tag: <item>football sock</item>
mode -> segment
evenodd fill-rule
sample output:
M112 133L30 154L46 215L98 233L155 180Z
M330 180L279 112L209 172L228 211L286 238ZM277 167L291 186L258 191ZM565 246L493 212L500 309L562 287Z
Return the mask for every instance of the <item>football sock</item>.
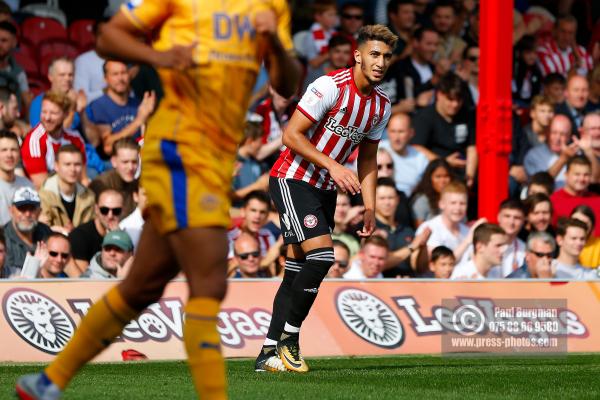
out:
M90 308L87 314L82 320L77 330L65 348L46 369L45 373L55 385L64 390L77 371L109 345L122 331L129 322L137 316L139 312L127 305L116 286L115 286Z
M321 283L327 274L334 261L334 254L332 246L324 248L317 248L306 253L306 261L304 266L298 273L292 285L292 289L291 302L286 325L299 329L310 310L316 298ZM295 333L288 330L284 328L287 333Z
M188 357L188 362L197 393L201 399L227 399L226 374L224 360L221 353L220 336L217 330L217 319L220 307L220 302L214 298L197 297L189 299L185 309L184 341Z
M305 261L291 258L287 258L285 264L284 276L273 302L273 309L271 321L268 332L266 336L265 345L275 345L279 339L283 331L284 326L289 310L290 306L293 282L304 264Z

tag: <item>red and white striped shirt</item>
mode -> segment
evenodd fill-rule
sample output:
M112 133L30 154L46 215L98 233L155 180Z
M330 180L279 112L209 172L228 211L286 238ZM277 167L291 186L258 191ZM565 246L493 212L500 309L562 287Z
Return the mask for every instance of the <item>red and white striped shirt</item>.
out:
M363 139L376 143L380 140L391 113L390 100L380 87L374 87L370 95L364 96L358 91L352 75L352 68L335 71L312 82L298 105L297 110L301 112L315 124L308 133L308 139L319 151L343 165L349 156ZM335 183L326 168L320 168L287 148L280 156L270 172L271 177L302 180L320 189L331 190L335 189Z
M81 136L75 131L64 130L59 138L55 139L48 134L41 122L27 134L21 147L21 154L24 168L28 176L39 173L48 173L54 171L55 154L61 146L68 144L73 144L82 152L84 165L86 161L85 143Z
M544 76L550 73L560 73L566 77L576 61L574 52L572 46L564 51L559 49L554 38L544 44L538 47L537 52L541 71ZM582 63L576 69L578 74L585 75L593 69L593 64L592 59L584 47L578 45L575 51Z

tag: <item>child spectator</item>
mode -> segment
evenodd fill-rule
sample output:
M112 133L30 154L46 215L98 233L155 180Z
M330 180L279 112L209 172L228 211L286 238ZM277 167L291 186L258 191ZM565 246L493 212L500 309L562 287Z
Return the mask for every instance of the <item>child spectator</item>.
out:
M427 220L429 220L439 214L439 206L440 194L446 185L447 185L453 180L452 169L446 160L439 158L430 162L424 171L422 179L415 188L410 200L410 202L415 219L415 224L417 227Z
M306 40L303 44L303 48L306 52L306 56L310 67L317 68L323 64L329 56L327 51L329 41L335 32L334 29L338 22L337 10L335 2L330 0L317 0L314 5L314 22L310 28L310 34L306 36Z
M443 246L438 246L432 250L429 263L430 273L424 276L439 279L450 279L451 276L456 263L456 260L453 251L447 247Z
M542 79L542 74L537 63L537 59L535 39L532 35L524 35L516 46L515 60L513 68L512 95L513 101L518 105L522 107L527 107L534 96L538 95L541 91Z
M545 96L547 96L555 106L563 102L565 98L566 79L563 75L556 73L550 73L543 79L542 92Z

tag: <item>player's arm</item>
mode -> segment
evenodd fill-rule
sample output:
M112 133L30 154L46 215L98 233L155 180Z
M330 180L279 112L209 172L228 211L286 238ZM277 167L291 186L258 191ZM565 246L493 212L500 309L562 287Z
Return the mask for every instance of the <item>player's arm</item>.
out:
M296 154L300 155L306 160L322 168L327 169L337 185L342 191L354 194L360 192L360 184L357 176L350 170L346 168L333 159L319 151L307 138L307 133L313 125L313 121L297 109L293 114L291 119L283 134L282 143Z
M264 61L268 71L270 83L277 93L284 97L288 98L295 94L298 88L300 75L300 69L297 61L290 52L286 51L279 38L277 32L277 22L275 13L271 10L258 12L255 17L255 27L257 35L258 47L261 52L261 57Z
M359 236L364 237L370 236L373 232L375 228L375 196L377 181L377 156L378 142L367 140L363 140L360 144L357 163L358 176L360 183L363 202L365 208L363 229L357 232Z
M193 43L185 46L175 45L170 49L166 51L159 51L155 50L150 46L139 39L144 38L143 31L133 24L123 13L123 11L119 11L107 24L102 27L97 42L97 51L100 56L104 58L115 58L130 62L150 64L158 68L162 67L169 68L184 69L193 66L193 50L197 43Z

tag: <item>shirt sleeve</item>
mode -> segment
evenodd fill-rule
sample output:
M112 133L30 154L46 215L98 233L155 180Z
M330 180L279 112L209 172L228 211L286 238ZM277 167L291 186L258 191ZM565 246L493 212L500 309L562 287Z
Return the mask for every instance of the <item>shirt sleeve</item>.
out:
M150 31L164 20L170 15L173 4L173 0L130 0L121 6L121 11L130 22L137 28L142 31Z
M31 143L30 138L27 138L23 144L21 151L22 162L25 170L28 176L31 176L32 174L43 173L47 172L47 168L46 163L45 156L44 152L40 150L40 156L33 156L30 151L30 147Z
M323 118L328 111L334 106L337 100L338 92L337 86L330 76L322 76L309 85L298 105L297 109L314 123L316 123Z
M391 107L390 103L386 100L384 108L385 107L382 119L371 129L367 137L368 140L374 142L378 142L381 138L384 131L391 115Z
M25 71L21 71L17 76L17 80L19 85L19 89L22 93L29 92L29 88L27 75L26 75Z

